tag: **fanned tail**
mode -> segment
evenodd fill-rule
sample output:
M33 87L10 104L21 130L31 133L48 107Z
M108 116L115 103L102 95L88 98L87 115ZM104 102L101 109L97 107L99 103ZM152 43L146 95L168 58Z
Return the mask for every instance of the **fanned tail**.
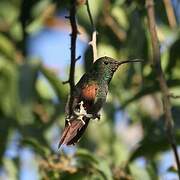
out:
M87 118L84 120L85 124L81 121L76 119L72 119L70 122L70 126L68 123L66 124L64 129L58 146L59 149L62 144L67 145L73 145L78 142L78 141L81 137L85 131L89 123L90 118Z

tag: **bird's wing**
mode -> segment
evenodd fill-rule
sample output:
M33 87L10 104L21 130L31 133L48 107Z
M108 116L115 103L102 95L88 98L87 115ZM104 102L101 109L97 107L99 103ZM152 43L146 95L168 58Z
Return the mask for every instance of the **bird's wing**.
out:
M80 102L83 98L82 95L82 91L86 85L90 81L91 77L89 73L85 73L87 74L84 74L76 85L74 89L73 96L73 101L71 105L72 105L72 109L76 109L76 108ZM65 116L68 117L70 115L69 108L70 110L69 106L70 96L68 96L68 99L66 103L65 110Z
M85 109L88 110L90 109L88 108L91 108L93 104L97 94L98 90L99 87L97 82L95 78L97 77L91 72L92 73L88 73L84 74L77 84L75 88L76 94L75 92L77 99L75 101L77 100L76 104L77 103L78 103L82 101L83 101Z
M65 108L65 116L67 119L70 115L70 106L69 108L70 102L70 96L68 96L68 97ZM74 93L73 97L73 101L71 105L72 105L72 109L75 109L76 105L77 106L79 99L80 95L79 97L79 94Z
M76 86L75 89L73 98L72 109L74 109L74 110L80 107L80 102L83 101L83 106L85 110L86 110L88 114L89 112L92 108L97 95L98 89L98 85L95 81L91 81L90 76L84 75L86 76L83 76ZM78 117L75 117L69 120L68 122L66 119L65 127L64 129L60 140L59 147L63 144L70 145L74 145L80 138L83 134L88 125L90 118L85 117L81 118L84 120L82 122ZM65 109L66 113L66 115L69 115L69 103L68 101Z
M108 91L108 86L106 85L102 86L104 87L99 87L96 93L96 96L93 103L93 109L92 107L93 112L91 112L97 114L100 110L104 104L106 100L106 98Z

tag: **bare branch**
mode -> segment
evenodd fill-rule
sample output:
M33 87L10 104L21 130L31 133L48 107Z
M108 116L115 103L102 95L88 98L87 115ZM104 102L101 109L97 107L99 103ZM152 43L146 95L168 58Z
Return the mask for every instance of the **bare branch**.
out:
M127 36L126 32L121 28L120 28L116 22L110 14L108 14L105 10L104 15L104 19L107 26L109 27L119 40L120 41L124 42L126 40Z
M171 106L169 96L169 91L163 72L161 66L161 60L159 44L155 24L154 0L146 0L146 4L148 21L149 28L151 39L153 53L152 66L153 67L156 74L156 76L157 80L158 80L162 95L163 103L164 114L165 120L165 125L168 138L170 144L174 153L175 158L178 169L179 179L180 177L180 162L179 158L176 144L174 134L173 135L174 126L173 122L174 122L172 117Z
M109 0L105 0L104 2L103 13L104 23L114 34L120 42L124 42L126 40L127 36L126 32L118 23L112 16L110 12L111 8L111 5Z
M91 24L93 31L92 36L92 40L88 43L92 46L93 56L93 60L94 62L97 58L97 47L96 43L97 45L96 41L97 37L97 32L93 21L90 9L88 0L86 0L86 5L88 14Z
M71 49L70 47L71 53L71 61L70 68L69 79L66 83L68 82L70 85L70 98L68 106L69 108L69 114L70 116L73 112L72 107L73 101L73 97L74 99L73 95L75 84L74 79L75 75L75 71L76 55L76 41L78 32L77 28L76 19L76 1L72 0L71 1L70 13L69 17L71 28L72 30L70 38L71 36Z
M27 36L28 34L26 30L26 27L28 23L29 17L30 19L30 15L31 7L32 7L26 0L22 0L21 3L20 15L19 17L21 25L22 31L22 52L23 56L26 56L27 52L26 52L27 50L26 47L27 49L26 44Z
M88 43L92 46L93 54L93 61L94 63L96 59L97 61L97 47L96 42L97 32L95 31L93 31L92 36L92 40Z
M176 19L172 5L170 0L163 0L166 11L167 16L169 24L172 29L176 27L177 25Z
M63 81L62 84L66 84L71 82L69 81L68 79L67 81Z
M97 31L96 30L93 20L90 9L89 5L89 1L87 0L86 1L86 5L89 18L93 29L93 31Z
M180 98L180 95L175 95L172 93L170 93L169 96L171 98L177 99Z
M81 57L82 56L78 56L76 59L77 62Z
M66 19L70 19L70 16L65 16Z

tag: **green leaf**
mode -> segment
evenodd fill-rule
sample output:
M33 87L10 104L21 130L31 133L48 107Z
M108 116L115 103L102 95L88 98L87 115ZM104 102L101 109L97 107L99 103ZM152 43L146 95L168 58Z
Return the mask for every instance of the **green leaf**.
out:
M129 166L130 172L134 179L137 180L151 180L151 179L147 171L145 171L147 170L139 167L135 164L130 164Z
M97 169L101 174L102 172L102 174L104 178L104 179L109 180L113 180L112 175L111 169L110 169L109 165L108 165L106 160L100 160L98 166L97 165Z
M98 163L98 159L92 154L88 151L84 149L78 149L76 153L76 155L79 160L84 160L89 162L87 163L94 164L94 163L97 164Z
M0 57L0 96L0 108L3 112L3 113L9 117L13 117L13 119L16 115L17 110L19 106L18 86L19 75L17 67L15 64L8 61Z
M170 147L168 140L167 133L164 128L165 126L164 118L162 116L161 118L157 120L153 120L148 117L144 118L142 118L143 120L144 132L145 132L143 139L139 142L139 146L133 151L130 157L130 161L132 161L137 158L140 157L145 157L148 159L150 159L160 153L169 149ZM174 134L176 139L176 143L179 144L180 144L180 133L179 126L180 128L179 117L179 111L177 111L178 107L177 109L173 108L174 120L175 125Z
M176 167L175 166L171 166L166 170L169 172L179 173L178 172L178 171Z
M180 53L178 49L179 49L180 45L180 38L176 40L170 48L169 59L168 64L166 70L169 74L172 74L175 67L176 69L178 65L178 60L180 60Z
M20 108L17 115L18 115L18 121L22 124L32 123L34 121L33 108L34 104L33 104L36 98L36 85L37 77L39 70L39 69L41 62L37 60L29 60L24 63L25 64L20 65L19 70L20 74L19 81L19 90L20 104Z
M33 8L32 11L33 21L28 25L26 29L28 33L32 33L31 34L38 32L42 27L43 29L44 23L44 22L48 17L53 16L52 13L54 9L55 11L55 5L50 2L52 1L48 0L42 0L44 1L39 1L38 3L38 0L36 4Z
M4 161L5 170L8 175L8 179L15 180L19 179L18 178L18 173L17 168L15 164L15 162L12 162L14 161L8 158L4 158L3 163Z
M51 70L43 66L42 67L41 65L40 70L42 73L44 75L51 85L56 93L59 99L59 100L64 102L67 96L67 92L66 85L63 85L59 78L57 74L56 74Z
M94 168L94 170L100 173L101 177L103 177L103 179L112 180L112 173L110 168L106 161L100 158L96 157L97 156L88 151L84 149L78 149L76 155L78 161L78 165L80 163L82 167L86 168L90 168L90 167ZM92 177L92 179L97 179L94 177Z
M159 86L157 82L155 82L154 85L145 85L140 91L124 102L121 106L121 108L124 108L132 102L137 100L146 95L151 94L158 92L159 92ZM180 86L180 79L169 79L168 81L167 79L167 84L169 88L177 87Z
M23 139L21 143L23 144L21 145L27 145L33 148L35 152L39 154L43 157L47 157L49 156L51 152L49 148L48 150L48 147L44 146L41 144L39 144L39 143L36 139L32 138L27 138Z
M1 53L7 57L8 58L12 60L13 58L14 60L15 52L15 48L11 41L6 37L0 33L0 53Z
M119 23L120 27L123 27L124 29L128 29L129 23L128 25L128 20L125 10L124 12L124 8L118 6L114 6L114 7L111 12L112 16L115 18L118 23ZM122 18L119 18L120 17Z

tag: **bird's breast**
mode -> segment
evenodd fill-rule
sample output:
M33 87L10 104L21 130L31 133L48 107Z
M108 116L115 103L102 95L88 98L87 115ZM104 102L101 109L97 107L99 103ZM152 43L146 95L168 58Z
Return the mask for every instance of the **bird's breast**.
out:
M88 84L83 87L81 93L81 95L85 100L90 101L94 101L96 97L98 89L98 85L95 83L91 84Z

